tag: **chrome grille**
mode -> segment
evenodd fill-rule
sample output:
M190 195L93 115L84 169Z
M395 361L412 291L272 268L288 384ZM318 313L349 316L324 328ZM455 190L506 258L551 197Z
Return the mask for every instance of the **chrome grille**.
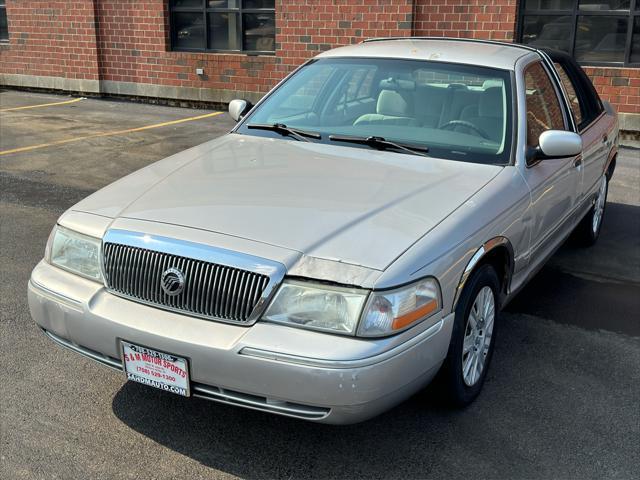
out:
M105 242L103 246L103 266L107 288L114 293L135 300L167 309L205 318L218 319L239 323L248 323L252 318L252 313L261 301L270 280L268 275L219 264L148 249L121 244ZM161 275L169 268L178 268L184 274L184 289L178 295L172 296L166 294L161 287Z

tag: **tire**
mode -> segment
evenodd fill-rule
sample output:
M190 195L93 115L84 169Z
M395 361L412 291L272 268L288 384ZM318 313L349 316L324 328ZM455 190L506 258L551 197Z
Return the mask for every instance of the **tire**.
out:
M473 402L480 392L486 377L494 349L497 321L500 308L499 301L500 283L495 269L489 265L483 265L471 275L461 295L456 309L451 341L441 374L441 379L449 400L455 407L464 407ZM493 314L490 319L490 313L481 316L478 323L477 308L478 302L482 297L493 304ZM482 362L480 371L475 370L473 375L466 370L475 368L468 362L473 362L476 357L478 362ZM476 318L476 328L471 326Z
M586 247L594 245L599 237L606 208L606 202L608 191L608 179L606 175L602 175L599 188L594 204L586 215L577 226L573 233L573 237L576 244Z

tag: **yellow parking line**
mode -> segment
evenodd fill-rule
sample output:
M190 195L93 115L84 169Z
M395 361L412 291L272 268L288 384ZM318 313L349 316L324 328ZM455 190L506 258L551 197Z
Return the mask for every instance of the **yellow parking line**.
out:
M16 111L21 110L37 108L44 107L69 104L78 102L87 98L82 97L66 101L42 104L25 106L8 108L4 109L0 109L0 112Z
M104 137L124 134L136 132L193 121L220 115L225 112L214 112L210 113L176 120L129 129L96 133L47 143L28 146L2 151L0 151L0 155L5 155L15 153L23 152L54 146L76 142L91 138Z

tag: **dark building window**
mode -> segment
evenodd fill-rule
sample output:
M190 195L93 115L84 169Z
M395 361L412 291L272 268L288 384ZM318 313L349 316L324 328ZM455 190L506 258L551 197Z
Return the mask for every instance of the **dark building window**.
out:
M275 52L275 0L170 0L171 50L184 51L271 53Z
M6 10L6 0L0 0L0 42L5 42L9 40L8 29L8 24Z
M640 66L640 0L520 0L518 31L518 38L522 43L564 51L572 55L579 63L586 65Z

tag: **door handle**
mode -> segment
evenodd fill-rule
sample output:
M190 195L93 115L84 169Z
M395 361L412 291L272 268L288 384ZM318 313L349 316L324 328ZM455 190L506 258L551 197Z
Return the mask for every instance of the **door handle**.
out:
M602 143L606 143L608 140L608 135L605 133L602 138Z
M574 161L573 166L577 168L581 166L583 163L583 159L581 155L579 155Z

